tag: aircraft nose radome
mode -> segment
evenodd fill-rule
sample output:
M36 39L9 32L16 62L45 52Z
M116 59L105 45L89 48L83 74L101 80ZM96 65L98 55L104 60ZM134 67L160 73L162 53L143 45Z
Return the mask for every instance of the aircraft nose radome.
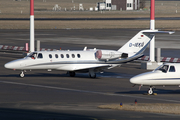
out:
M130 81L133 85L134 84L134 77L130 79Z
M18 60L14 60L9 62L4 65L5 68L10 69L19 69L22 65L23 61L22 60L24 59L16 59Z
M8 69L15 69L18 63L14 62L9 62L5 64L4 67Z
M11 63L7 63L3 66L6 67L4 68L11 69L12 66Z
M9 67L7 65L7 62L4 66L5 68Z
M132 77L130 80L131 83L134 84L138 84L138 80L139 82L138 77Z

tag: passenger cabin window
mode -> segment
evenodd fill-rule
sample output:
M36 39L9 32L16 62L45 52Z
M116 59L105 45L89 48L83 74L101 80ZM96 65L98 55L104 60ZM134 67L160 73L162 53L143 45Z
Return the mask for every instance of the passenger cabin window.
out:
M75 56L76 55L72 54L72 58L75 58Z
M169 72L175 72L175 67L174 66L170 66Z
M65 55L61 54L61 58L64 58L64 56Z
M37 58L40 59L44 58L43 57L42 53L39 53Z
M55 54L55 57L58 58L58 54Z
M53 55L49 54L49 58L52 58L52 56Z
M69 58L69 54L66 54L66 57Z
M77 54L77 57L80 58L81 57L80 54Z

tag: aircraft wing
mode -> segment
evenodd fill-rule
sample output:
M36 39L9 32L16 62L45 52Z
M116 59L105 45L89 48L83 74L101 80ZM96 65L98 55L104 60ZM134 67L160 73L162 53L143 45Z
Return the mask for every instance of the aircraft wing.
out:
M92 69L96 72L101 72L105 70L106 69L111 69L115 67L119 66L122 64L118 64L112 65L106 64L104 65L95 67L91 67L87 68L87 67L83 69L84 68L75 70L77 72L89 72L90 69Z

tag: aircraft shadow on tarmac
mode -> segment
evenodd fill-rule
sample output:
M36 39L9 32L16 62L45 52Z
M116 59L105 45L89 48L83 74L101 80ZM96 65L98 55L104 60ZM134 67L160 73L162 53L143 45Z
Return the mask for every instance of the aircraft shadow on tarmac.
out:
M60 77L63 75L57 74L51 74L43 73L40 73L36 74L25 74L25 77ZM8 75L0 75L0 77L21 77L17 74L10 74Z
M117 73L111 72L105 72L103 73L97 73L97 75L96 79L103 78L131 78L133 75ZM50 73L37 73L31 74L27 73L27 75L25 72L25 77L71 77L66 73L62 74ZM77 73L75 77L78 78L89 78L89 77L88 73ZM0 75L0 77L19 77L19 74L9 74L7 75Z
M26 78L31 77L51 77L49 78L56 77L71 77L66 73L62 74L58 74L46 73L38 73L34 74L25 74L24 78L25 76L25 78L28 77ZM87 74L78 74L74 77L77 78L89 78L89 75ZM7 75L0 75L0 77L19 77L20 78L19 74L11 74ZM99 77L95 78L95 79L99 79L97 78ZM72 76L71 78L73 78Z
M97 117L88 116L78 115L62 113L50 112L41 111L33 110L16 109L12 108L0 108L0 113L1 111L0 118L3 120L62 120L60 119L67 120L92 120Z
M180 94L180 90L173 90L159 89L154 89L153 92L159 94ZM116 92L116 94L146 94L148 90L148 88L146 92L146 90L137 90L133 91L121 92Z
M108 72L103 72L105 73L101 74L100 73L96 75L99 77L103 77L116 78L130 78L134 76L135 75L133 75L122 73Z
M147 93L147 91L141 91L137 90L139 91L129 91L119 92L115 92L115 94L140 94Z

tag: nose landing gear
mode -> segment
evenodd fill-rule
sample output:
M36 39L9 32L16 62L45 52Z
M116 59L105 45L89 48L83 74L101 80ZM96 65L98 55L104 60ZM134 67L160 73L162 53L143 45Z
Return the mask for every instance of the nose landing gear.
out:
M151 95L153 94L153 87L151 85L148 91L148 94Z
M149 94L147 95L157 95L157 93L154 93L153 90L153 86L150 86L150 87L147 93Z
M24 71L21 71L20 76L22 79L24 76Z

